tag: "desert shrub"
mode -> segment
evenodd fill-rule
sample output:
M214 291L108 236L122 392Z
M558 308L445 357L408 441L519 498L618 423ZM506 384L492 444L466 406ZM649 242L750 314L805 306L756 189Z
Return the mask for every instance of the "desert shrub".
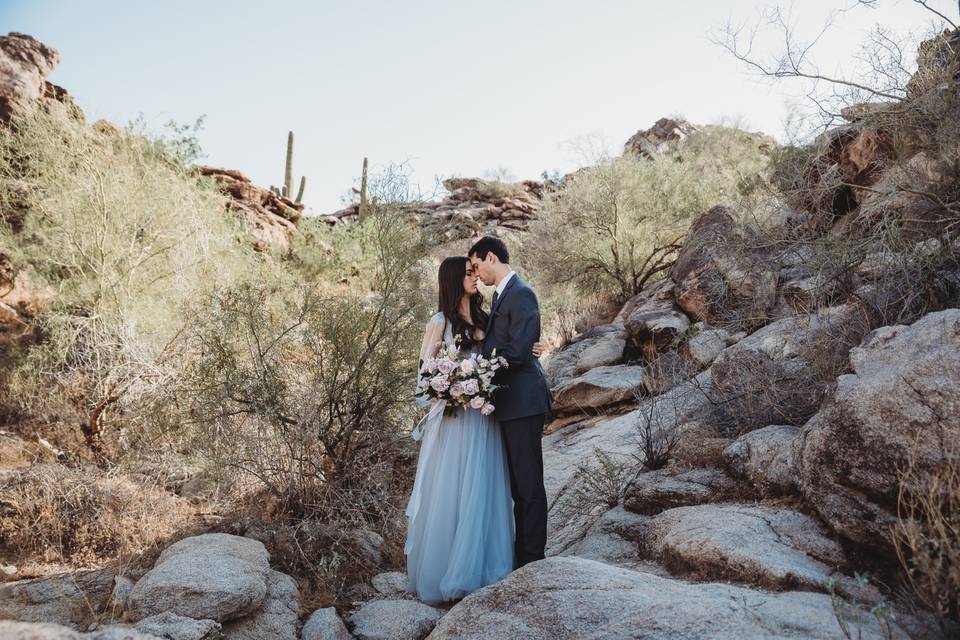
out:
M956 631L960 622L960 456L951 442L952 450L932 473L921 473L916 465L910 464L901 473L898 498L898 519L893 531L893 538L900 563L915 596L939 620L944 637L949 637L948 630Z
M349 233L363 249L363 275L346 287L337 283L337 265L318 267L316 280L302 281L298 273L307 263L286 274L266 273L263 278L221 288L198 301L189 314L193 320L183 335L189 354L179 377L165 385L154 401L160 437L197 451L221 486L231 488L234 507L267 525L283 565L312 581L313 591L334 599L346 598L346 586L379 568L364 554L363 531L372 532L385 540L385 553L398 562L406 523L402 513L412 480L415 449L406 431L416 418L412 397L425 317L420 284L423 247L419 232L384 207L374 207L370 216Z
M130 477L119 475L106 476L89 470L75 469L51 463L42 463L6 478L0 485L0 547L21 557L40 558L48 562L68 563L78 566L96 566L121 558L129 558L169 539L190 524L193 512L186 502L158 487L141 484Z
M635 457L641 468L647 470L657 470L666 467L672 458L681 436L678 424L681 412L681 402L679 398L665 398L660 405L654 400L638 393L635 398L639 408L636 425L638 452Z
M569 511L584 515L589 515L602 505L606 510L615 507L623 498L627 486L631 478L636 475L636 469L631 463L630 459L617 459L614 455L596 447L592 457L579 464L571 480L571 484L565 494L565 506Z
M544 201L538 220L531 225L532 258L535 270L545 282L574 284L580 292L608 291L624 300L660 276L669 267L689 223L710 207L719 203L737 204L757 191L756 184L765 180L769 145L752 134L722 127L708 127L677 144L665 154L652 160L628 155L603 161L596 166L573 175L562 188L549 194Z
M29 208L16 233L11 226L0 224L0 247L18 266L31 268L39 287L55 291L54 299L34 321L40 342L21 355L11 378L9 399L15 399L25 411L46 421L79 424L92 447L100 449L103 429L125 407L124 427L136 426L138 420L148 419L135 409L139 395L167 373L165 367L184 324L181 302L195 299L205 289L240 276L252 268L253 261L239 225L221 212L212 187L189 176L177 162L166 158L150 140L101 123L92 128L73 121L64 121L38 112L0 130L0 193L10 184L27 185Z
M181 407L170 418L175 428L184 425L177 420L185 411L190 417L188 426L199 449L230 480L255 480L296 512L309 513L309 504L319 487L335 481L348 481L362 451L377 447L382 438L398 433L408 415L424 320L419 285L419 260L422 251L418 232L395 217L375 213L359 227L368 251L375 257L377 267L368 274L373 291L346 289L324 283L302 283L286 277L247 282L215 291L197 304L186 338L192 354L182 376L165 393Z

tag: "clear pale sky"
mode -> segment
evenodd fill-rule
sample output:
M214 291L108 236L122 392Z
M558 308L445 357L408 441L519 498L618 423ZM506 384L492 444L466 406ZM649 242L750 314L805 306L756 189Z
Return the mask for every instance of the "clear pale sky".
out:
M738 117L749 128L781 137L789 100L801 90L797 85L760 81L709 40L709 33L728 22L751 22L768 2L741 0L580 0L488 0L482 4L447 0L289 1L123 0L0 0L0 32L23 31L60 50L62 62L49 79L67 88L92 121L103 117L123 125L141 113L155 129L171 118L184 123L207 116L200 136L208 164L240 169L261 185L281 182L287 130L297 134L294 174L308 176L305 204L317 212L333 211L357 178L365 154L375 170L390 162L409 161L416 184L431 192L435 177L483 175L502 166L519 179L538 177L543 170L569 171L585 163L574 142L589 139L617 152L629 136L665 115L681 115L698 124ZM925 30L930 19L910 0L880 0L879 7L848 12L817 54L825 71L848 65L854 44L878 21L901 29ZM851 5L853 0L801 0L792 11L802 37L814 35L831 10ZM932 5L956 20L956 2L933 0Z

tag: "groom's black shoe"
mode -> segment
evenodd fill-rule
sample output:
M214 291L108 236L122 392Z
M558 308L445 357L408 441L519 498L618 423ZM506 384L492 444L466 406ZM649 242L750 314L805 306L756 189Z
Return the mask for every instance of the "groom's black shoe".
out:
M542 558L545 554L547 519L547 503L543 479L542 436L544 414L501 422L501 429L507 451L514 508L516 537L515 556L515 569Z

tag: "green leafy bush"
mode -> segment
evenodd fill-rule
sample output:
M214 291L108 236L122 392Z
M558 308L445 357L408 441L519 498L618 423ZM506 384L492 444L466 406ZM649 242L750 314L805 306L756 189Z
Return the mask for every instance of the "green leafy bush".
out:
M143 417L135 410L136 398L155 380L170 374L167 367L184 325L183 302L197 299L201 292L241 277L257 265L239 224L223 213L211 184L190 177L179 161L169 159L153 140L129 134L104 122L91 127L38 112L0 130L0 201L26 197L26 214L15 224L0 224L0 248L17 266L31 268L37 289L49 289L52 301L34 322L40 341L22 354L12 376L10 396L32 415L54 421L79 422L94 449L110 414L125 405L127 425Z
M607 291L622 299L632 295L657 278L668 268L691 220L716 204L739 205L761 196L772 140L730 128L711 126L677 143L671 150L653 160L628 155L608 160L572 176L562 188L547 195L538 220L530 226L532 250L528 252L541 279L553 283L573 283L582 292Z

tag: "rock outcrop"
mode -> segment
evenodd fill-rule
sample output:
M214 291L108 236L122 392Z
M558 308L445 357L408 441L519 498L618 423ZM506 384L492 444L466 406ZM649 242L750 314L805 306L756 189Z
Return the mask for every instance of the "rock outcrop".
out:
M596 367L575 378L568 380L553 390L553 410L558 413L581 412L588 409L601 407L631 400L641 384L641 377L643 373L643 367L622 365Z
M198 175L210 177L216 181L224 193L223 206L225 210L239 216L254 239L254 247L259 251L286 248L296 230L296 224L300 219L303 206L263 188L254 185L249 178L239 171L205 166L198 166L195 171Z
M920 482L941 465L950 448L960 441L960 309L951 309L926 315L911 325L886 326L873 332L849 354L853 373L841 376L825 407L809 420L798 436L794 453L802 494L834 530L849 540L888 552L891 548L890 526L895 522L900 469L910 461Z
M651 515L678 507L696 505L720 500L732 494L736 488L736 483L721 471L714 469L663 469L639 474L625 489L623 504L626 509L635 513Z
M464 598L446 614L428 638L432 640L572 640L585 638L662 640L681 638L711 638L715 640L739 640L768 638L808 640L843 637L828 595L805 592L768 593L722 584L692 584L575 557L553 557L526 565L495 585L488 586ZM885 637L876 622L865 619L858 630L864 640Z
M699 218L690 226L682 248L670 273L670 279L677 285L676 302L691 318L709 323L722 320L754 327L768 319L776 300L779 269L773 258L757 248L758 244L747 229L736 222L732 210L722 206L715 206Z
M399 210L420 225L429 241L435 245L485 235L497 235L500 228L522 231L527 229L529 221L535 217L545 192L552 187L548 183L529 180L515 183L508 183L477 178L449 178L442 183L450 194L441 200L398 205ZM339 211L321 216L321 219L332 225L357 222L359 215L359 204L355 203Z
M838 568L846 563L839 544L828 538L813 518L792 510L732 504L715 504L675 508L654 517L647 533L646 547L652 555L670 569L682 574L692 573L708 579L728 579L778 590L793 589L826 591Z
M5 36L0 36L0 123L8 123L13 116L25 113L39 106L49 109L55 106L66 107L71 115L82 117L81 113L65 90L49 82L46 78L60 61L59 53L53 48L26 34L13 32Z
M256 612L262 607L267 596L270 572L269 555L263 544L255 540L226 534L214 533L183 539L164 550L153 568L136 583L127 599L127 607L131 616L136 620L167 611L195 619L210 619L221 623Z
M106 610L114 585L115 571L101 569L22 580L0 584L0 619L4 618L28 622L45 622L76 627L86 626L97 616Z
M698 127L682 119L666 118L661 118L652 126L645 130L639 130L627 140L624 146L624 155L635 155L651 159L663 154L669 147L670 143L684 139L698 131Z

